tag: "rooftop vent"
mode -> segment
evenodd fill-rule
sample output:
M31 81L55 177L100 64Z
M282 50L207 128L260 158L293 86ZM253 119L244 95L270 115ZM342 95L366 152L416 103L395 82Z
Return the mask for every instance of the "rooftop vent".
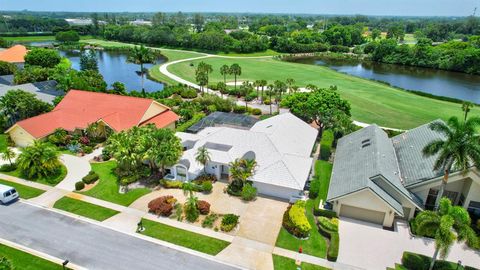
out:
M371 145L370 140L371 139L366 139L361 142L362 145L362 149L363 148L367 147Z
M370 143L364 143L366 144L362 144L362 148L363 148L367 147L371 145Z

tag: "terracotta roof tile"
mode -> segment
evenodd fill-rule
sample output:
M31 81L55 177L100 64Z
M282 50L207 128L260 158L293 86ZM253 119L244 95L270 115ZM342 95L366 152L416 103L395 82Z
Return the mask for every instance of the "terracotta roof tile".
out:
M16 45L0 52L0 61L10 62L11 63L22 63L25 61L24 58L27 53L27 50L25 46L21 45Z

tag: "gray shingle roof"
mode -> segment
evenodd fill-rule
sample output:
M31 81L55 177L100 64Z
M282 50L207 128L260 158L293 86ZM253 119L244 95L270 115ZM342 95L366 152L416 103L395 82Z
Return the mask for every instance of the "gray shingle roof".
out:
M441 171L434 171L433 168L437 156L425 157L422 153L422 149L430 142L436 139L443 138L443 135L430 129L428 124L423 125L405 132L392 138L392 142L395 149L401 173L401 177L404 185L407 186L444 175Z
M19 89L36 95L37 98L48 103L52 103L55 97L64 95L64 92L56 89L57 83L52 80L50 81L39 82L17 85L0 85L0 96L4 96L9 90L15 90Z
M402 207L400 202L401 196L411 201L420 207L423 203L405 188L400 177L402 171L397 160L396 149L387 135L382 129L375 125L372 125L352 133L340 139L337 145L337 149L335 155L335 160L327 200L331 200L363 189L368 188L375 193L387 203L401 215L403 215ZM384 181L378 181L381 175Z

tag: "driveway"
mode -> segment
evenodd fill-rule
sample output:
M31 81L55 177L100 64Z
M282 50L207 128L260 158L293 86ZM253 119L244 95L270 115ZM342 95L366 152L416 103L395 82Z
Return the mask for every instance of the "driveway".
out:
M434 242L430 239L419 237L412 237L409 232L408 225L405 221L396 221L396 231L390 231L384 230L378 225L368 223L345 218L341 218L339 227L340 239L340 248L338 262L353 265L367 269L379 269L384 270L388 267L393 267L396 263L400 263L403 252L406 251L423 254L429 256L433 255L434 251ZM470 249L463 244L455 244L451 249L450 253L446 260L454 262L461 260L464 265L475 266L480 265L480 252L476 252Z
M83 177L87 175L91 171L91 167L88 161L79 157L67 154L63 154L60 158L61 162L64 164L67 169L67 174L65 178L60 183L56 185L56 188L72 191L75 190L75 183L82 180Z
M211 259L206 255L198 256L163 246L106 228L85 222L50 211L19 202L7 206L0 205L0 237L62 259L68 259L78 265L91 269L113 269L117 270L144 269L190 269L194 270L209 269L237 269Z

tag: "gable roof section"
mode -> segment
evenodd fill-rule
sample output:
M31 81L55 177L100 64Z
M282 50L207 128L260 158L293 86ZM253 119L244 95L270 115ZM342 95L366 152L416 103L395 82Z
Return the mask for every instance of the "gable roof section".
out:
M70 90L60 103L50 112L18 122L17 124L23 128L29 133L36 138L40 138L48 135L58 128L63 128L69 131L86 128L90 124L101 120L116 132L128 129L137 125L149 107L153 100L149 99L124 96L103 93L75 90ZM175 121L177 115L171 112L157 115L146 121L158 125L163 125L169 121Z
M0 61L3 61L13 63L21 63L25 62L24 58L27 53L27 50L25 46L21 45L16 45L2 51L0 51Z
M372 125L352 133L340 139L337 146L331 180L327 200L332 200L352 193L362 189L368 188L374 192L382 199L395 209L398 214L403 213L401 206L399 202L401 196L420 207L418 201L401 183L399 175L400 171L397 163L395 151L390 140L385 132L376 125ZM380 185L384 184L396 191L395 194L390 194ZM387 182L385 183L373 181L380 176Z
M429 127L429 123L415 128L394 137L391 140L397 155L403 185L408 186L430 179L442 176L443 172L433 170L434 165L437 155L429 157L425 157L422 153L423 148L430 142L437 139L442 139L443 135L435 131L432 131Z

